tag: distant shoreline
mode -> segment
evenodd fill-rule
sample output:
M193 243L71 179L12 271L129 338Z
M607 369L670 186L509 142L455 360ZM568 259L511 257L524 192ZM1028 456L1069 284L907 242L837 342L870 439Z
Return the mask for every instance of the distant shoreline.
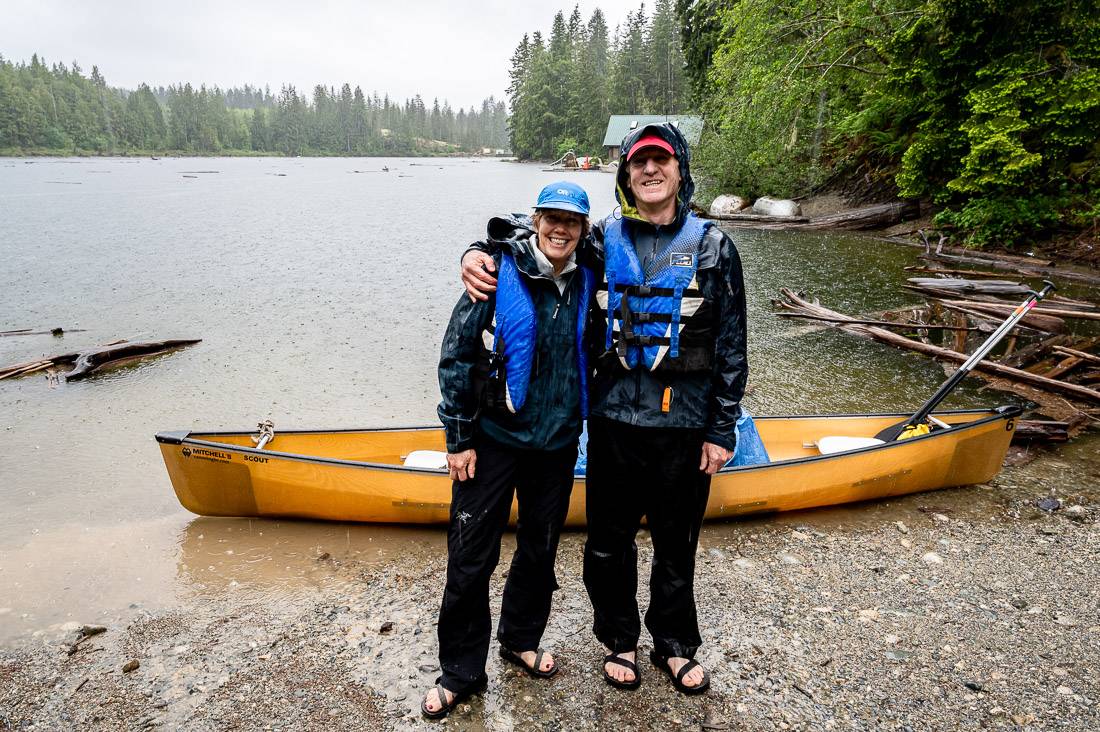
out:
M259 151L225 150L215 152L183 151L179 150L165 151L138 150L120 151L97 151L62 149L39 149L0 148L0 158L47 157L85 157L89 158L112 157L138 158L244 157L289 158L397 158L406 157L429 158L462 158L507 159L513 156L487 155L470 152L434 153L420 152L396 152L384 154L353 154L313 153L290 156L275 152Z

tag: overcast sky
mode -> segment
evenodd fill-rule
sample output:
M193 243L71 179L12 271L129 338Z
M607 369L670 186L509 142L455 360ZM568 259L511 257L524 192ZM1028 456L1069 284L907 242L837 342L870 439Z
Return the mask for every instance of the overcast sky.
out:
M28 61L34 52L50 62L78 60L86 74L97 64L109 85L133 88L143 82L155 86L188 81L224 87L269 84L275 93L284 82L309 92L316 83L338 86L345 82L401 100L420 92L430 106L432 98L448 99L454 107L477 105L487 96L504 97L510 55L524 33L539 30L548 35L553 16L560 6L568 16L573 4L504 0L453 2L446 0L310 0L186 0L169 3L158 0L4 0L0 5L0 54L12 61ZM641 0L602 0L577 3L586 21L595 7L602 8L612 31Z

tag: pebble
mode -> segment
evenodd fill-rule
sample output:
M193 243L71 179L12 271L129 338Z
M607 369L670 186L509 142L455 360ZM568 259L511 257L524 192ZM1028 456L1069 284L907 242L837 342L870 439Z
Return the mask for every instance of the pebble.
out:
M734 565L742 569L750 569L756 566L752 560L742 557L741 557L733 561Z
M1040 509L1049 512L1057 511L1062 505L1058 498L1048 497L1037 500L1036 504Z
M903 534L908 534L909 530L905 523L901 521L897 521L895 524L897 530Z
M140 662L136 659L131 659L122 666L122 670L125 674L136 670L140 667Z
M943 560L941 556L935 552L928 551L921 558L925 563L930 564L942 564Z
M379 627L379 633L384 634L388 633L392 631L394 627L394 623L391 621L386 621Z
M798 565L803 562L796 556L786 552L780 552L777 556L782 563L788 565Z
M1058 694L1066 696L1075 694L1072 688L1065 686L1058 686L1056 690Z

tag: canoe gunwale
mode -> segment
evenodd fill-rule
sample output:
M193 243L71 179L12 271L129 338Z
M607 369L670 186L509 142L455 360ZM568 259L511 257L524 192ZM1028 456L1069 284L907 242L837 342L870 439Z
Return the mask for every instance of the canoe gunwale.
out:
M244 454L261 455L289 460L338 466L430 475L446 475L447 469L416 468L388 463L375 463L305 455L231 444L189 437L196 432L208 437L248 435L251 431L230 431L208 432L194 430L190 431L168 431L155 434L155 438L160 444L179 445L188 444ZM902 446L961 432L1000 420L1006 421L1017 417L1024 411L1020 406L1008 405L987 409L946 410L935 413L942 415L989 414L985 418L956 425L920 436L828 455L813 455L775 462L753 465L726 467L718 471L716 475L725 475L765 469L778 466L788 466L834 459ZM359 429L282 430L282 434L305 434L387 432L440 430L439 426L415 426L411 427L386 427ZM756 421L777 420L875 417L910 417L911 413L870 413L866 414L838 414L752 417ZM576 476L574 481L584 481L584 476Z

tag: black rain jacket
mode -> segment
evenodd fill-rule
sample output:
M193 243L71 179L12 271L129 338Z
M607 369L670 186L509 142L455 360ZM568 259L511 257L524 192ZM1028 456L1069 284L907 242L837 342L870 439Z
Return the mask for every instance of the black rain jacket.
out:
M570 280L561 294L553 280L541 273L532 253L534 233L530 217L515 215L490 219L487 229L487 240L473 245L484 251L492 251L499 266L501 252L510 252L533 300L537 319L537 334L533 366L524 405L515 415L503 407L487 407L478 389L475 368L489 356L482 334L492 321L496 303L495 293L488 301L473 302L463 293L453 311L441 348L438 375L442 399L437 411L446 431L447 452L454 453L474 447L477 431L504 445L525 449L556 450L575 442L581 433L580 392L577 346L577 318L583 283L579 268L565 275Z

